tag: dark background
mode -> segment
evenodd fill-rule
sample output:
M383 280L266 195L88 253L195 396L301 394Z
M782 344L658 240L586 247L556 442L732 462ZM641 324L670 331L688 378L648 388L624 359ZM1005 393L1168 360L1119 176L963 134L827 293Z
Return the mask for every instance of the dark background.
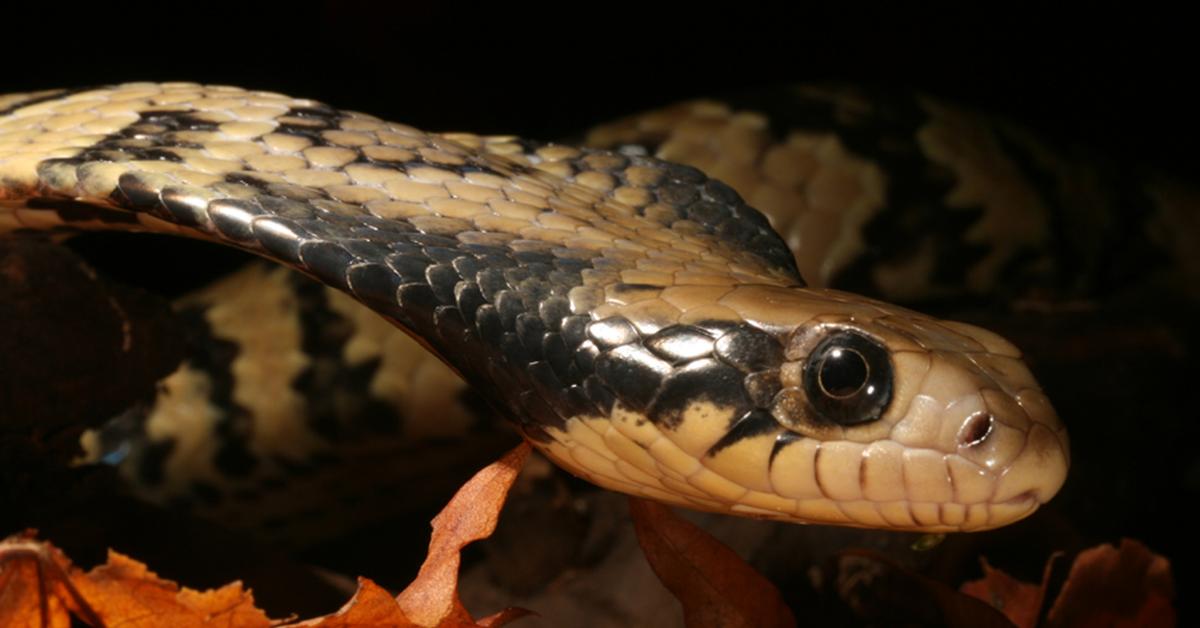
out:
M0 93L139 80L181 80L238 85L308 97L430 130L510 133L546 140L571 136L598 122L689 97L719 95L792 81L835 81L912 87L1021 120L1047 136L1164 170L1194 181L1200 167L1196 44L1187 17L1099 4L1082 10L1016 7L911 13L865 5L827 10L802 4L767 10L739 4L703 9L695 2L670 13L660 7L578 3L519 13L511 5L480 10L464 4L424 4L351 1L269 8L253 5L198 6L184 3L121 7L117 13L46 7L27 15L7 15L7 33L0 41ZM1173 560L1184 600L1194 577L1188 554L1197 546L1193 534L1166 535L1166 530L1188 520L1169 487L1198 481L1193 477L1165 485L1123 486L1121 496L1143 496L1128 503L1088 509L1100 491L1065 493L1065 509L1093 514L1089 540L1115 542L1120 535L1140 537ZM1122 431L1138 444L1143 426L1134 422L1092 431L1093 441L1115 446L1103 455L1121 457L1115 468L1164 465L1155 451L1121 451ZM1191 457L1193 461L1164 466L1198 470L1190 444L1175 442L1169 455ZM1175 387L1195 382L1190 375L1175 373L1164 381ZM1146 391L1155 399L1187 396L1175 389ZM1100 473L1108 465L1092 455L1091 469ZM1174 406L1195 417L1197 411L1182 401ZM1081 437L1074 446L1086 454L1089 441ZM1083 454L1072 473L1089 468ZM1196 433L1185 415L1186 434Z
M648 3L631 6L586 2L529 10L507 4L480 8L454 3L371 2L354 0L269 7L256 3L124 5L117 11L47 8L11 19L2 42L7 58L0 82L4 92L138 80L182 80L225 83L313 98L432 130L517 133L539 139L559 138L615 116L678 100L798 80L832 80L913 86L1023 120L1046 132L1115 152L1132 153L1169 169L1192 171L1200 162L1194 147L1198 131L1195 40L1185 16L1097 3L1084 9L1013 6L924 11L845 3L834 9L798 2L768 10L735 2L702 9L697 2L672 9Z

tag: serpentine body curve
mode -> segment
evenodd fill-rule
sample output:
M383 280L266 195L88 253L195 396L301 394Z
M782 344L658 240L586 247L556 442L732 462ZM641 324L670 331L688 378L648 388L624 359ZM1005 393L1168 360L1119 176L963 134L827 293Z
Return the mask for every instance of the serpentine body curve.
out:
M1013 346L990 332L836 291L806 288L791 253L764 218L728 187L698 170L639 155L461 134L437 135L277 94L182 84L127 84L106 89L0 96L0 231L13 234L102 229L166 232L218 241L282 262L347 293L410 333L472 383L537 446L560 465L602 486L687 507L793 521L921 530L974 530L995 527L1025 517L1059 490L1068 464L1066 433Z

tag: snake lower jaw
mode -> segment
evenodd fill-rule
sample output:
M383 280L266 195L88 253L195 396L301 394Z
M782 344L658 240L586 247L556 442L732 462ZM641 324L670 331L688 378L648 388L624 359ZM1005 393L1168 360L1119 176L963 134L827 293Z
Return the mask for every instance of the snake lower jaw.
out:
M988 521L985 525L975 528L965 528L957 531L970 532L981 532L1009 525L1033 515L1042 504L1036 494L1031 493L1021 495L1003 502L990 503L988 510Z

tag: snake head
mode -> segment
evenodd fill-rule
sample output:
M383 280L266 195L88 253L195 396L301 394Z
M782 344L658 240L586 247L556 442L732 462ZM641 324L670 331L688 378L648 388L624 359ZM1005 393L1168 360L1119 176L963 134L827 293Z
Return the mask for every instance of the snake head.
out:
M578 415L547 431L540 447L561 464L589 480L614 489L698 509L797 522L930 531L969 531L999 527L1026 517L1053 496L1064 482L1069 459L1067 433L1015 347L994 333L962 323L941 321L901 308L836 291L757 286L723 288L665 288L656 297L662 308L645 299L628 308L610 307L592 325L585 346L593 355L597 382L611 392L613 402L596 415ZM604 344L603 337L616 327L639 330L624 335L620 344Z
M854 305L855 311L815 317L794 329L787 339L780 391L772 408L773 416L801 439L776 453L772 465L813 468L813 481L833 505L827 515L845 514L852 523L933 529L972 530L997 527L1022 519L1056 494L1065 479L1069 456L1066 431L1014 345L990 331L962 323L935 320L903 309L826 290L822 296Z

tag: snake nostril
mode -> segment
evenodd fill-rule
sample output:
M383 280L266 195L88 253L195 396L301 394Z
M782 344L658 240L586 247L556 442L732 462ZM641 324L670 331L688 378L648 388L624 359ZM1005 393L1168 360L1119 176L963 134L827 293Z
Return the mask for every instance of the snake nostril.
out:
M989 413L980 411L970 415L964 423L959 433L959 441L961 446L971 447L981 444L991 433L993 429L993 416Z

